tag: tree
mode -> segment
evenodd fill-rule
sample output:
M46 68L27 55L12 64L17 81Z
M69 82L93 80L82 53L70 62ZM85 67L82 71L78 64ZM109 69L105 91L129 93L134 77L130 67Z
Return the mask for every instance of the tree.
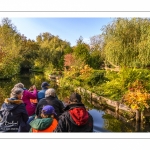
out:
M19 72L20 68L21 57L20 57L19 53L21 46L21 36L19 32L18 34L16 27L12 24L10 19L6 18L3 18L2 21L0 28L0 53L1 53L3 57L1 58L0 67L0 77L6 78L10 77L15 74Z
M94 68L95 69L100 69L102 67L103 61L104 61L102 48L103 44L103 39L101 35L96 35L90 38L90 54L89 63L90 67Z
M35 64L40 67L43 68L47 68L49 66L53 66L53 68L61 70L62 68L63 70L64 62L64 57L65 53L71 52L72 50L70 46L70 43L59 38L59 36L55 36L47 32L45 33L41 33L43 34L38 35L36 40L40 47L38 54L39 57L36 60Z
M31 39L27 40L24 36L22 39L22 40L20 53L19 53L22 57L21 67L24 68L30 69L31 68L34 66L34 62L37 58L38 57L39 57L38 53L39 49L39 45L34 41L30 40Z
M71 54L66 54L64 57L64 67L66 67L66 69L70 69L68 68L73 65L75 60L74 59L73 55Z
M83 42L83 39L81 35L77 41L77 44L75 48L74 49L74 54L76 58L76 59L80 59L86 63L87 65L89 60L90 54L89 53L90 49L89 45Z
M126 18L116 18L112 23L107 25L102 29L103 33L102 34L104 39L103 48L105 56L106 61L108 61L112 63L117 66L138 67L145 67L150 64L150 59L149 61L150 55L150 40L149 42L150 34L150 27L149 29L150 24L150 20L146 18L145 19L141 18L130 18L132 19Z

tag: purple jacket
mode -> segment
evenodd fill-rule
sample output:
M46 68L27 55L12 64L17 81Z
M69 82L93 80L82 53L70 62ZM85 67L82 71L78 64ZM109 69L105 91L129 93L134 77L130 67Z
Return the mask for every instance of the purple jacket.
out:
M37 90L36 89L31 93L30 91L26 90L24 90L22 99L26 106L26 110L27 110L29 116L30 116L34 114L35 114L36 105L31 103L30 100L31 99L36 99L37 97Z

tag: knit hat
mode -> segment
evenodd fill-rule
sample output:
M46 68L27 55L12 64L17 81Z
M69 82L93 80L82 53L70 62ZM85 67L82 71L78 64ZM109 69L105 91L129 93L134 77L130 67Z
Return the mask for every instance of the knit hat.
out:
M55 111L54 107L50 105L47 105L43 107L42 112L43 114L48 115L54 114L57 115L55 112Z

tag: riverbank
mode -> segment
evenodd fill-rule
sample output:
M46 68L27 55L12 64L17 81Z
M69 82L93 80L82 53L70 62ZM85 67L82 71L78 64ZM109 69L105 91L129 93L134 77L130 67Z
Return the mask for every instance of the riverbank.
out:
M150 109L144 109L144 111L141 111L137 109L132 109L126 105L121 102L117 101L114 101L109 99L102 96L96 95L98 94L92 93L92 92L81 87L77 87L79 88L76 88L76 91L83 95L87 100L89 103L96 107L107 108L107 110L111 109L116 112L110 113L111 114L117 118L120 118L125 121L130 121L128 120L144 123L145 120L143 120L147 117L150 117ZM106 111L109 112L111 111Z

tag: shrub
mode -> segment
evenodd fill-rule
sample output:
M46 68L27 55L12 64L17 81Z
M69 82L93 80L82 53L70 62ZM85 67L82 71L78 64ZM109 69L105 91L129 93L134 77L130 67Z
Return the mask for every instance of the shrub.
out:
M136 81L132 83L129 89L125 95L124 94L123 101L124 103L133 109L138 109L142 111L144 111L145 108L149 108L150 100L150 95L144 87L142 82L138 80L136 80Z

